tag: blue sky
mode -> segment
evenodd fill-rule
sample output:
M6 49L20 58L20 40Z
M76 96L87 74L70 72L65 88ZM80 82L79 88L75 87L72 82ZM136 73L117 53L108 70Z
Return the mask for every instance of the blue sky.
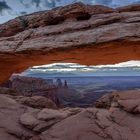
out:
M3 23L18 16L26 14L31 13L38 11L47 10L60 6L66 5L72 3L80 1L89 4L101 4L106 5L112 7L117 7L127 5L134 3L140 3L140 0L0 0L0 23Z

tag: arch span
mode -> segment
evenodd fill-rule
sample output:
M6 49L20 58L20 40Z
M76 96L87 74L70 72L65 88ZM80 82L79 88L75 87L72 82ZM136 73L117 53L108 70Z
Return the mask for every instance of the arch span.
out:
M79 48L64 49L60 48L52 51L50 52L42 52L44 53L38 52L23 53L17 54L1 54L0 57L0 82L1 84L7 80L11 75L12 73L16 73L21 72L28 68L32 66L52 63L59 62L70 62L88 65L108 64L112 64L131 60L140 60L140 42L139 42L118 41L114 42L113 42L95 45L81 47Z

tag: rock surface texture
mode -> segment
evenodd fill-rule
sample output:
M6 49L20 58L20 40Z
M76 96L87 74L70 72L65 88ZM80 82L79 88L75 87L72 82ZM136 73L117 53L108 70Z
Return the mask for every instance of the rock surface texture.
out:
M57 8L53 10L41 12L36 13L16 18L4 24L0 25L0 74L1 77L0 82L4 81L14 72L22 71L30 66L50 63L63 61L68 62L76 62L85 64L89 65L111 63L115 63L130 60L140 59L140 5L132 5L125 7L114 9L103 6L97 5L98 6L85 5L81 3L77 3L63 7ZM10 65L12 67L9 69Z
M86 139L93 140L93 139L100 140L140 140L140 121L139 117L140 113L140 91L127 91L122 93L115 93L111 95L107 95L98 100L98 104L100 101L100 108L91 107L86 109L78 108L51 109L50 107L44 106L44 108L38 108L37 105L33 108L26 104L19 102L20 97L16 96L5 95L1 94L0 97L0 121L0 138L3 140L22 140L20 139L27 140L88 140ZM106 109L105 103L111 104Z
M68 62L76 62L89 65L121 62L129 60L140 60L140 5L133 5L116 9L112 9L104 6L93 6L77 3L65 7L61 7L47 12L41 12L17 18L6 23L0 26L0 83L4 82L12 73L21 71L31 66L63 61ZM111 95L107 95L96 102L96 107L86 108L87 109L74 108L55 109L55 104L49 101L39 97L22 97L16 96L16 93L5 88L0 96L0 139L5 140L94 140L140 140L140 91L132 91L121 93L115 93ZM15 95L14 96L6 95L7 90L9 94ZM40 106L40 101L42 101L42 106Z
M130 9L129 7L117 9L112 9L107 7L101 6L95 6L85 5L81 3L71 5L64 7L59 8L46 12L40 12L35 14L19 17L4 24L0 26L0 52L4 53L12 53L21 52L34 51L38 50L42 52L43 51L51 50L55 48L60 48L75 47L100 43L103 43L118 40L136 41L140 41L140 9L136 6Z

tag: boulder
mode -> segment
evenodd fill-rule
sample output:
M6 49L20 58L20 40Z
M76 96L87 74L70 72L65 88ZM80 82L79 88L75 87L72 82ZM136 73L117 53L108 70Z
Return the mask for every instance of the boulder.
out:
M40 120L46 120L59 119L66 119L64 118L68 117L68 113L64 111L55 110L49 109L43 109L40 113L39 111L37 118Z
M111 106L111 104L114 98L113 94L106 94L100 98L95 102L95 106L98 108L105 108L109 109Z
M49 99L45 97L39 96L27 97L23 96L19 96L16 100L22 104L35 108L41 109L44 108L49 108L56 109L57 107L55 103Z
M30 129L32 129L39 124L39 121L31 114L33 113L25 113L21 115L20 118L20 123L26 127Z
M140 112L140 90L129 90L131 91L116 92L112 94L109 94L105 95L101 98L96 101L95 106L98 108L104 108L119 107L128 112L133 113L139 114Z
M33 135L33 133L32 132L27 130L27 129L22 127L19 123L19 118L21 114L25 112L27 108L24 106L19 104L13 99L9 98L9 96L4 95L0 95L0 125L1 131L0 135L2 136L3 140L7 140L11 138L11 140L24 139L28 139L32 137Z

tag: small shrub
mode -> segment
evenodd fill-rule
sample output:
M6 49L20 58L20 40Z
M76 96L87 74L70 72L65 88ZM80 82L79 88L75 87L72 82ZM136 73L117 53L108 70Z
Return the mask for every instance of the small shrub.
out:
M21 17L19 17L19 19L21 23L21 24L24 29L28 27L28 22L25 18Z

